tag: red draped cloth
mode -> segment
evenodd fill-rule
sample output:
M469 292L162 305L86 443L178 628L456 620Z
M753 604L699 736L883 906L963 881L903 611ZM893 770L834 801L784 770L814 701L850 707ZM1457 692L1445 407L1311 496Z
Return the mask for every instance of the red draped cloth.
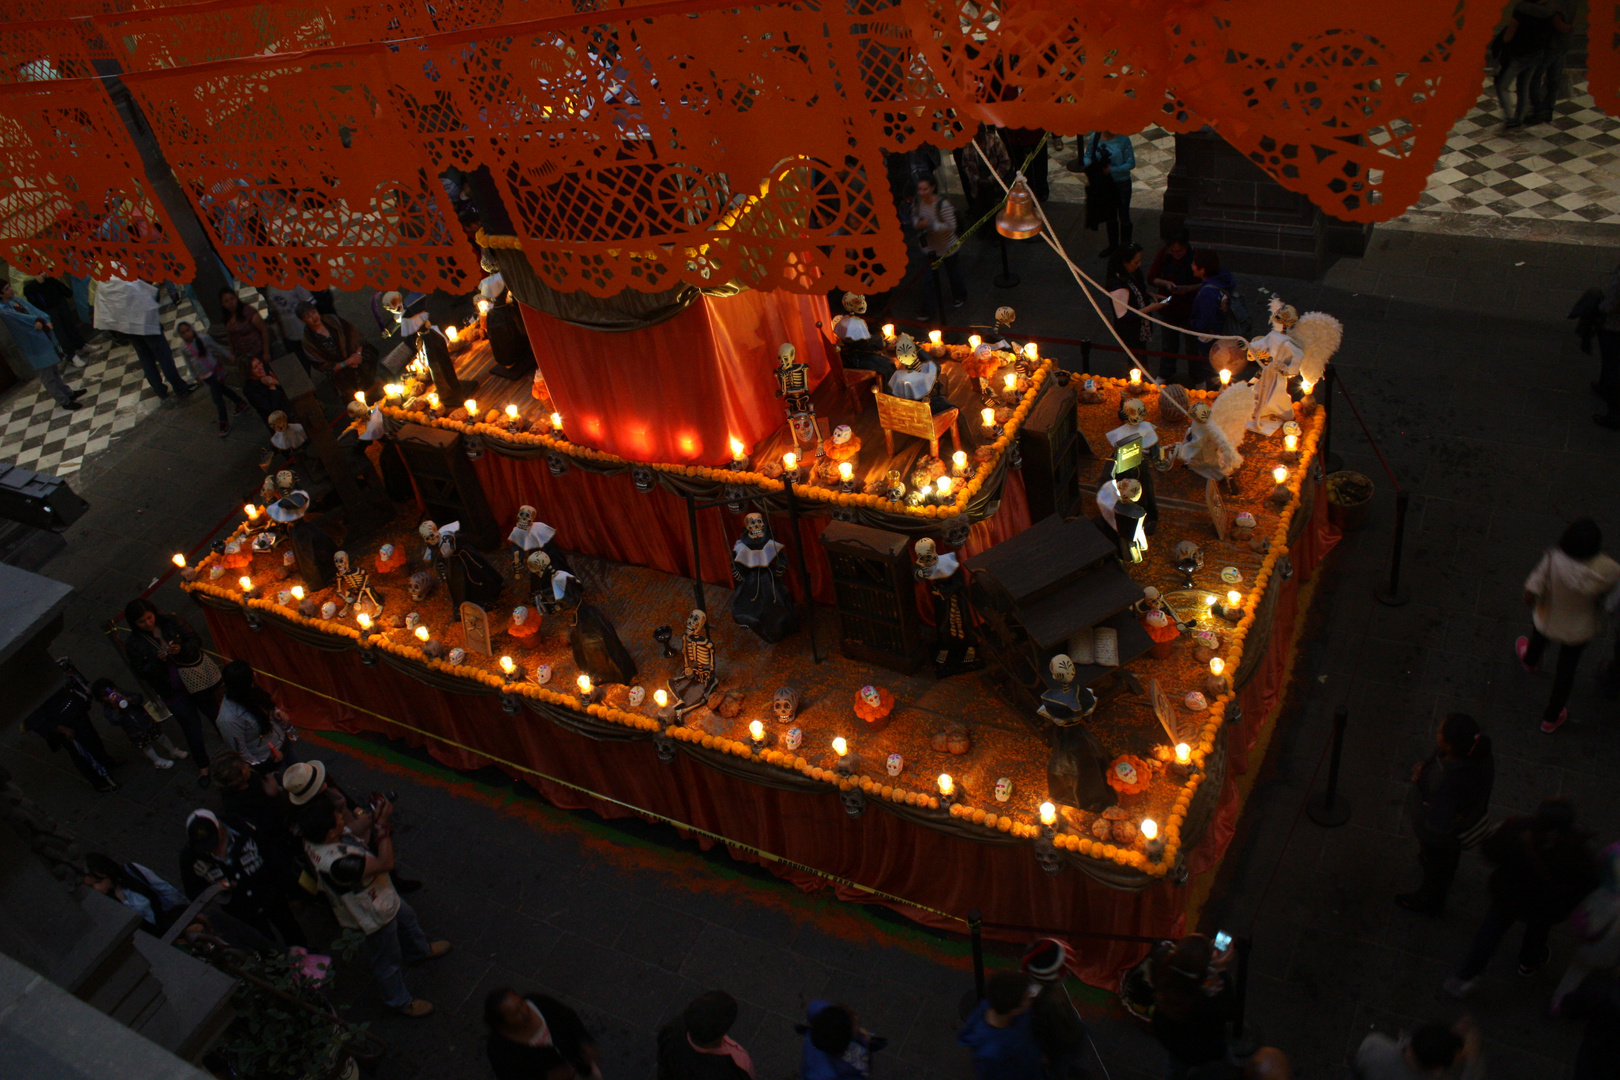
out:
M568 731L528 711L507 717L494 696L463 696L432 688L385 665L365 668L356 652L325 652L270 630L253 632L240 615L204 608L217 644L226 657L247 657L262 671L291 681L270 681L274 694L299 723L313 729L378 734L419 746L450 767L469 770L493 764L531 784L554 805L620 819L645 810L926 907L895 903L732 847L733 857L762 864L808 891L830 887L841 900L886 904L923 923L959 932L957 918L978 907L987 923L1037 927L1072 938L1083 978L1099 986L1112 986L1119 970L1143 955L1143 943L1079 936L1078 932L1169 937L1183 932L1190 892L1165 881L1139 892L1118 891L1071 868L1054 877L1041 871L1026 843L1002 845L955 837L902 820L874 805L856 820L847 816L836 793L783 792L722 773L679 753L672 764L660 763L650 742L603 743ZM1240 809L1237 775L1286 685L1300 582L1309 579L1338 538L1319 492L1312 519L1290 553L1296 575L1282 586L1274 627L1262 664L1242 695L1244 718L1228 730L1231 766L1214 821L1187 860L1194 874L1217 867L1231 841ZM1026 941L1030 932L987 927L987 933ZM556 781L565 781L618 802L605 801Z
M554 476L543 459L519 460L490 452L473 462L497 522L514 520L519 505L535 505L541 519L557 530L557 544L564 549L684 576L693 574L691 532L685 500L658 486L648 493L638 493L628 472L605 477L572 467L563 477ZM710 583L729 586L732 543L741 535L743 518L721 506L698 511L702 577ZM963 558L969 557L1027 528L1031 522L1021 473L1008 471L998 513L973 525ZM799 540L808 568L816 601L834 603L829 564L818 538L831 519L818 515L799 519ZM772 515L772 533L791 546L789 517ZM790 550L791 579L797 594L798 568L796 553Z
M817 323L831 327L826 298L779 291L746 290L730 297L702 296L677 316L643 330L606 332L579 327L523 305L521 310L538 365L568 433L591 447L631 460L719 466L730 460L729 441L734 436L750 448L786 421L773 373L780 344L794 344L799 361L808 365L813 386L831 367L825 338Z

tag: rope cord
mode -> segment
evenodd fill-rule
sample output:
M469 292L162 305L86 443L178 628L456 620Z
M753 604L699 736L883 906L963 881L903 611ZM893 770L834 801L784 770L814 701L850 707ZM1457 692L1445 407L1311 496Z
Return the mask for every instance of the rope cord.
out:
M257 673L298 690L335 703L399 728L472 754L503 766L629 811L645 818L683 830L749 853L766 861L808 873L833 883L849 887L871 896L928 913L967 926L967 919L839 876L682 821L592 790L439 734L412 725L296 682L260 668L255 668ZM222 661L229 659L211 649L206 651Z
M1397 492L1402 492L1403 488L1370 432L1353 399L1346 388L1341 386L1340 388L1367 440L1379 462ZM1342 383L1343 378L1342 372L1335 371L1333 384Z
M1004 202L994 205L990 210L961 233L947 251L930 263L930 269L938 269L946 259L956 254L968 238L978 231L983 225L998 215ZM1042 151L1050 137L1050 132L1044 132L1040 140L1016 172L1021 175L1032 163L1036 155ZM972 141L977 149L977 135ZM980 149L981 158L985 155ZM990 172L995 172L992 166ZM998 174L997 181L1001 182ZM1007 186L1003 183L1004 191Z

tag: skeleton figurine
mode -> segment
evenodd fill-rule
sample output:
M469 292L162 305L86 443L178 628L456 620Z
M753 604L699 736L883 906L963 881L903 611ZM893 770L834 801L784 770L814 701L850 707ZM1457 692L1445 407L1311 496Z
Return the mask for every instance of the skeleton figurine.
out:
M289 454L299 449L309 440L303 424L291 423L286 413L279 410L268 415L267 422L272 430L271 442L276 449Z
M1106 432L1105 437L1110 445L1117 448L1123 443L1139 438L1141 458L1138 464L1119 470L1117 459L1112 475L1116 479L1129 479L1139 482L1142 488L1142 504L1145 511L1144 531L1149 537L1155 533L1158 519L1152 464L1159 455L1160 445L1156 427L1148 421L1146 405L1140 399L1127 398L1121 406L1120 414L1124 423Z
M1265 436L1271 435L1285 422L1293 419L1292 399L1288 389L1289 378L1300 373L1305 357L1305 347L1292 333L1300 317L1294 308L1273 297L1269 333L1250 342L1248 346L1249 359L1262 365L1253 412L1247 424L1248 428Z
M1144 485L1134 479L1115 479L1102 482L1098 489L1096 499L1104 530L1114 540L1118 557L1125 563L1139 563L1148 546L1146 531L1147 512L1140 504L1144 490Z
M894 371L894 366L884 354L881 340L874 338L863 316L867 310L866 298L858 294L847 292L843 295L842 303L845 313L833 319L833 335L838 344L844 367L877 372L885 378Z
M683 667L681 675L668 680L668 687L675 699L675 716L677 721L694 709L704 704L718 685L715 648L707 629L707 615L700 609L693 609L686 621L681 654Z
M353 567L346 551L336 551L333 556L335 589L348 605L354 606L370 615L381 608L380 600L369 586L369 573L363 569ZM364 600L364 608L358 606Z
M1231 399L1242 407L1242 412L1236 419L1236 441L1227 426L1233 418L1229 416L1217 416L1209 404L1202 402L1193 405L1190 411L1192 422L1185 440L1177 447L1177 455L1192 471L1208 480L1225 480L1241 466L1244 460L1236 445L1241 441L1250 403L1245 396ZM1216 406L1220 408L1234 390L1251 392L1245 384L1230 387L1217 399ZM1225 408L1222 413L1233 413L1233 409Z
M1096 697L1087 687L1074 685L1076 670L1071 657L1058 653L1048 662L1053 686L1043 693L1039 714L1053 725L1047 732L1050 751L1047 768L1050 800L1094 812L1112 805L1117 798L1106 780L1109 757L1084 723L1096 707Z
M557 615L575 612L582 601L582 588L577 578L566 571L556 567L544 550L535 550L528 555L525 564L528 577L525 595L532 597L535 609L543 615Z
M915 342L909 335L903 334L898 337L896 348L897 368L888 380L888 391L893 396L916 401L929 401L933 409L934 390L938 380L939 368L935 361L920 356Z
M798 629L798 619L792 598L785 585L784 577L787 567L783 544L766 536L765 518L760 513L750 513L744 518L745 534L734 543L732 573L736 586L732 603L732 614L735 621L751 630L767 643L776 643Z
M817 458L823 454L819 426L816 420L810 393L809 366L796 361L796 348L790 343L782 343L778 353L778 366L774 373L778 386L776 396L783 398L796 453L804 445L814 446Z
M459 544L459 521L436 529L438 545L433 554L435 571L448 588L452 607L451 621L460 621L461 604L468 601L486 607L499 599L504 583L494 565L483 554L471 549L462 549Z
M1006 351L1017 351L1017 347L1009 338L1011 327L1016 318L1016 310L1010 306L998 306L995 312L993 334L998 340L992 343L995 348Z
M552 545L556 530L544 522L536 520L536 510L532 505L522 505L518 510L516 523L506 539L513 545L511 557L514 573L521 571L529 554L535 551L544 551L552 563L562 570L569 570L567 559Z
M436 523L431 520L425 520L419 524L418 532L425 545L421 561L432 562L439 546L440 540L440 532Z
M952 554L938 555L935 540L925 537L916 542L914 553L914 575L917 580L925 583L931 595L934 609L935 643L934 664L936 676L942 678L983 667L976 654L976 637L967 600L967 586L956 556Z

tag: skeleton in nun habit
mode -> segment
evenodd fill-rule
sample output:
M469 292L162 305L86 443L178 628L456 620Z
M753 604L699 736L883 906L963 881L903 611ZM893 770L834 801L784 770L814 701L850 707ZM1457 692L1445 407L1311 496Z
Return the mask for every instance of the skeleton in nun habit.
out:
M732 573L736 585L732 605L732 614L735 621L751 630L767 643L778 642L798 629L797 612L784 580L787 565L783 544L767 536L764 516L752 512L745 517L745 535L734 542Z

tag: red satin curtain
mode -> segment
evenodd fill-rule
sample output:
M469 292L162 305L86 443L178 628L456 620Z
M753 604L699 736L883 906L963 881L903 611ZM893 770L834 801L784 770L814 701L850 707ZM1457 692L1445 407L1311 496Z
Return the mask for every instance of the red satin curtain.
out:
M557 530L557 542L563 549L685 576L692 575L692 543L686 501L658 486L648 493L637 492L628 472L606 477L572 467L562 478L552 475L544 459L519 460L490 452L473 462L498 523L514 520L519 505L535 505L541 519ZM721 506L697 511L703 580L729 587L732 543L742 534L742 517ZM967 558L1027 528L1031 522L1021 473L1008 471L998 514L973 525L962 558ZM798 544L803 551L816 602L834 604L829 564L818 538L831 519L818 516L800 518ZM771 515L772 533L789 546L790 580L795 595L800 597L799 566L787 514Z
M592 447L635 461L719 466L730 460L729 439L735 437L751 448L786 421L773 373L780 344L793 343L800 361L809 365L813 386L828 373L830 361L819 322L831 327L826 298L781 291L746 290L730 297L703 296L675 317L645 329L616 333L584 329L523 305L522 313L540 370L570 436Z

